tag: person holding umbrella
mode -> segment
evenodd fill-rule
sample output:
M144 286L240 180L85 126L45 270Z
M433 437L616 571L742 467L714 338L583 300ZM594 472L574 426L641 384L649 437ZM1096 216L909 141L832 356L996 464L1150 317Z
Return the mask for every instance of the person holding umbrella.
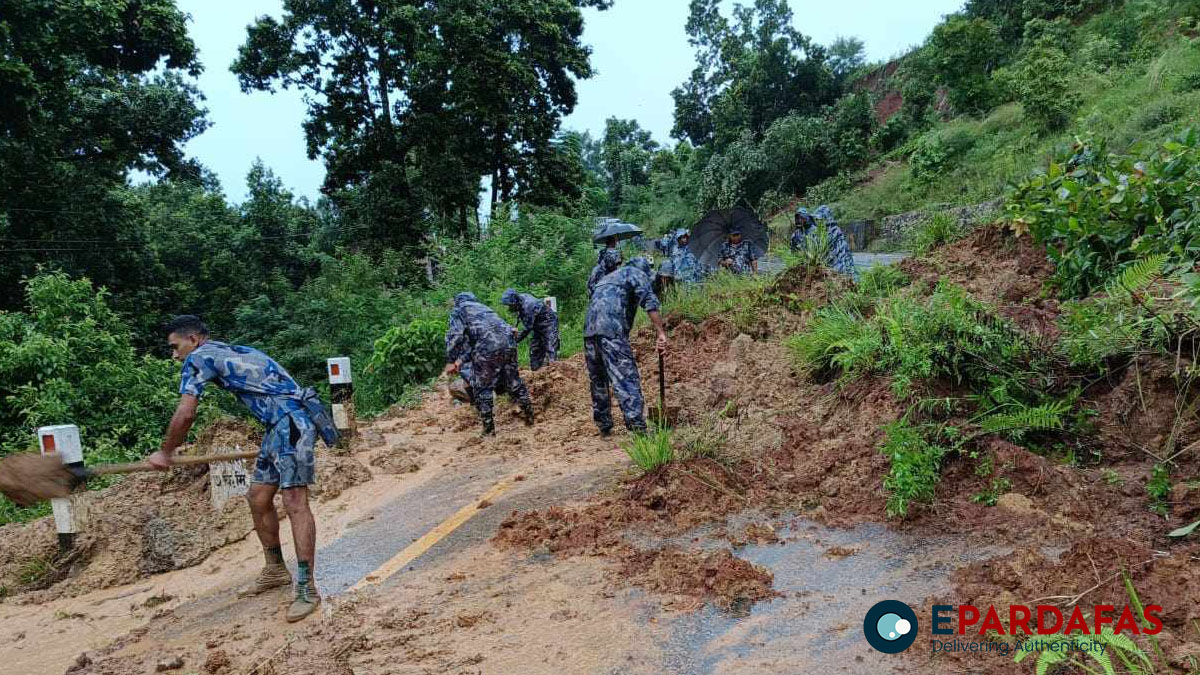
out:
M610 219L593 237L594 244L603 242L604 246L598 254L597 263L591 272L587 284L589 298L601 279L619 268L623 258L618 245L619 241L636 237L642 233L641 229L634 225Z
M720 251L719 265L737 275L744 275L748 273L758 274L758 257L752 247L742 239L742 227L736 224L730 227L727 241Z
M646 311L657 333L656 350L661 354L667 350L667 337L659 312L660 303L651 286L651 265L645 257L637 257L618 270L604 277L596 287L588 307L584 327L584 347L592 400L593 417L602 438L611 435L613 426L610 389L615 393L624 417L625 426L630 432L641 433L646 431L643 394L637 364L628 338L639 305Z

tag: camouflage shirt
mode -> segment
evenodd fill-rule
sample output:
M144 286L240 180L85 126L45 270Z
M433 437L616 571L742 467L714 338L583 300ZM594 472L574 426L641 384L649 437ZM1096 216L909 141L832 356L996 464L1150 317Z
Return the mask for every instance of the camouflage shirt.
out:
M515 309L522 327L520 334L516 338L516 342L521 342L534 328L540 316L544 313L553 313L552 309L541 300L528 293L519 293L518 297L519 301Z
M262 352L251 347L237 346L209 340L197 348L183 361L180 394L201 397L208 382L214 382L220 387L233 394L262 423L272 425L287 414L304 409L297 397L302 389L282 366Z
M455 298L455 303L450 315L449 328L445 338L447 358L447 362L465 361L472 353L485 354L492 354L515 347L513 328L489 307L478 302L472 293L460 293Z
M829 250L825 264L830 268L840 273L857 278L857 272L852 253L849 248L848 241L843 231L835 224L826 224ZM816 239L817 231L815 224L808 227L795 229L791 238L791 245L794 250L804 250L808 245L810 240Z
M632 266L625 266L603 278L595 287L585 319L584 337L606 337L610 338L627 337L631 329L639 305L647 312L659 310L660 302L652 289L650 277L644 272Z
M753 250L747 241L743 240L739 244L735 245L728 241L723 245L719 256L719 260L724 261L729 260L732 264L729 270L736 274L749 274L752 270L752 262L758 259Z

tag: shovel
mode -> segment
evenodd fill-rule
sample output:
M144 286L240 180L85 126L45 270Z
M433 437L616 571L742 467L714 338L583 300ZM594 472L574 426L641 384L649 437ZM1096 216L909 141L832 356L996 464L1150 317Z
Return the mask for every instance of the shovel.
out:
M9 456L0 461L0 492L20 506L27 506L42 500L67 496L88 478L96 476L153 471L157 470L147 462L102 465L91 467L69 467L63 464L59 456L22 453ZM172 466L190 466L258 457L259 450L227 454L188 456L173 457Z

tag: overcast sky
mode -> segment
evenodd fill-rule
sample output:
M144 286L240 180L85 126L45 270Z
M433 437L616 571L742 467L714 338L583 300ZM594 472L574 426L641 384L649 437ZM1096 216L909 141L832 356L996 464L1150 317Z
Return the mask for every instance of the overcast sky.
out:
M306 158L302 128L305 110L300 94L294 91L243 94L228 68L245 36L245 27L261 14L281 14L282 0L179 0L179 6L193 17L189 28L206 69L199 81L213 126L188 145L188 151L217 174L228 197L239 202L245 197L245 174L258 156L297 194L316 198L324 173L321 163ZM578 85L579 105L563 126L601 134L607 117L635 118L661 142L668 142L674 108L669 92L689 75L695 59L683 29L689 0L616 0L613 8L604 12L586 10L585 42L593 49L592 63L597 76ZM856 36L865 41L870 60L886 60L921 42L943 15L959 10L963 0L841 0L790 0L797 28L824 45L841 36Z

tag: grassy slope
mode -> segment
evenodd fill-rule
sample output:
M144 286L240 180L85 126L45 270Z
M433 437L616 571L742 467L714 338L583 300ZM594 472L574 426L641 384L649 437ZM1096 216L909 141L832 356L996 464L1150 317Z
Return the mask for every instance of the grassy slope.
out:
M986 201L1002 194L1006 185L1044 164L1056 149L1070 145L1076 137L1108 137L1110 150L1121 151L1137 140L1157 142L1200 122L1200 42L1173 33L1169 15L1160 16L1161 34L1143 47L1144 58L1102 71L1077 61L1077 89L1083 100L1071 123L1061 132L1040 134L1018 103L1005 104L981 119L962 117L938 124L925 135L964 136L970 147L948 162L941 174L929 181L916 178L907 160L919 137L878 161L865 174L864 182L840 195L839 206L845 219L877 218L896 213ZM1094 26L1087 23L1078 30L1086 35Z

